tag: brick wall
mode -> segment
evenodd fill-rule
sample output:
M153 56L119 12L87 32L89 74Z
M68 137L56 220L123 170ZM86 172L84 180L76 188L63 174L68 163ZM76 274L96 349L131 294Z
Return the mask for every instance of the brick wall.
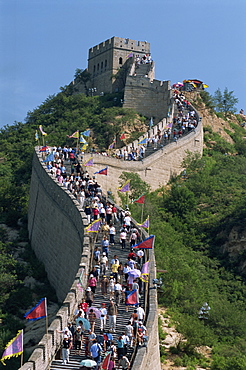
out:
M84 234L84 223L87 222L85 217L82 212L73 196L52 179L38 158L39 154L35 153L33 159L33 165L28 216L28 224L29 236L32 247L36 255L44 264L51 285L55 288L58 299L62 302L70 288L77 272L83 248Z
M163 149L157 151L153 154L142 161L127 161L95 154L93 155L94 163L94 167L86 167L89 173L92 177L95 172L107 166L108 166L108 176L96 175L97 182L104 188L113 193L115 199L118 199L117 189L120 185L119 178L123 171L137 173L141 179L150 185L152 191L158 189L159 187L167 184L171 177L180 174L183 169L182 164L183 160L187 157L187 152L197 152L202 154L203 148L203 129L202 124L200 121L196 129L196 130L185 136L177 141L163 147ZM84 163L92 156L89 154L85 154L84 159Z

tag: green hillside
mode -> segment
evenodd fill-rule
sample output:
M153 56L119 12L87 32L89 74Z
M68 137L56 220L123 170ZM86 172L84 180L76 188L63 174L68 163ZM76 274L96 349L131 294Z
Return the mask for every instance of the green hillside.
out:
M182 343L172 350L177 353L177 365L187 366L191 370L197 363L213 370L246 369L246 294L245 275L242 265L245 255L243 249L231 259L222 251L233 225L243 229L246 210L246 197L245 193L246 171L245 129L238 122L228 122L232 129L228 133L234 141L230 144L208 127L204 127L205 141L204 157L200 158L189 155L185 163L186 173L173 179L168 186L146 195L146 203L144 207L144 216L150 215L151 225L150 233L156 235L155 250L158 269L168 270L163 276L164 287L159 296L159 303L167 308L178 329L187 338L187 342ZM33 149L36 144L35 132L41 124L47 135L44 142L50 145L75 145L75 141L66 137L77 130L83 131L88 129L92 131L90 146L104 150L126 127L130 130L139 122L139 128L144 125L145 119L130 110L126 110L121 107L121 97L117 95L107 95L103 97L86 97L82 94L71 95L66 87L62 92L49 98L34 111L28 113L25 123L16 123L0 131L0 166L1 176L0 199L1 223L21 228L21 234L24 241L27 237L26 221L31 164ZM30 294L23 288L23 281L26 275L36 273L36 279L46 279L43 268L37 269L35 260L28 249L23 257L28 260L28 268L24 270L19 268L18 261L14 260L15 243L7 243L5 231L0 228L0 283L3 288L0 301L0 315L3 320L0 330L0 353L22 324L23 311L29 306L32 299L38 297L38 292ZM195 353L194 347L201 345L211 346L213 350L211 365ZM205 301L212 308L208 320L198 321L198 311ZM131 207L132 214L138 221L141 217L141 206L134 203ZM136 185L132 190L136 196L138 190ZM21 217L22 227L16 224ZM163 360L167 354L162 353ZM54 292L51 298L55 300Z

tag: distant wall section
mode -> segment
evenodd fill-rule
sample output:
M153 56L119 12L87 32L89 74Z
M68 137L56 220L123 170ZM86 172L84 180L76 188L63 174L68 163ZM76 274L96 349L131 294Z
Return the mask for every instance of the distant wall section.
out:
M86 168L91 176L97 171L108 165L108 176L96 175L98 183L102 185L104 189L110 190L114 195L115 199L118 199L117 189L119 186L119 178L123 171L137 173L141 179L150 185L152 192L161 186L166 185L172 176L177 176L183 170L182 163L187 156L188 152L194 153L196 152L202 155L203 149L203 131L202 122L199 123L195 130L189 134L181 138L177 141L165 146L146 158L142 161L127 161L95 154L93 157L95 166ZM90 158L91 154L86 154L84 157L84 161Z

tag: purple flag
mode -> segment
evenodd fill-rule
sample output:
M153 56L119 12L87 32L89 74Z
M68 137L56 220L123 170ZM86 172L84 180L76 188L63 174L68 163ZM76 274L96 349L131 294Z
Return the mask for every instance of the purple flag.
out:
M17 336L14 338L8 343L4 352L1 359L2 364L5 365L4 360L9 359L14 356L18 356L22 354L23 352L23 330L19 330L21 331L18 331Z
M84 162L84 166L93 166L94 162L93 161L93 157L91 157L85 164Z
M126 192L130 191L130 180L128 180L122 187L118 188L118 191L122 192Z
M145 282L148 282L149 272L149 261L145 262L147 263L144 263L142 267L140 279Z
M100 219L93 221L89 226L85 228L85 231L88 232L98 232L100 227L101 221L101 219Z
M141 224L138 224L138 226L145 228L147 228L148 230L149 226L149 215L146 220Z

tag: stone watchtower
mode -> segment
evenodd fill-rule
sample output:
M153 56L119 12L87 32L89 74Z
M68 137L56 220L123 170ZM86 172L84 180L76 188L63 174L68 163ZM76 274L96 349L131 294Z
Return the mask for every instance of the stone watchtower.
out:
M150 42L132 40L128 38L113 37L89 49L87 72L89 72L89 76L86 82L79 80L73 81L74 89L74 93L84 93L88 95L101 95L105 93L111 93L124 92L123 101L123 107L133 109L139 113L149 118L152 117L155 124L164 118L170 117L171 108L171 92L170 81L161 81L155 80L155 64L150 55Z
M88 67L87 70L91 75L90 88L95 88L95 94L106 93L112 93L120 91L124 88L127 75L129 74L130 68L133 62L133 57L140 56L140 58L146 54L150 54L150 44L145 41L137 41L126 38L113 37L89 49Z

